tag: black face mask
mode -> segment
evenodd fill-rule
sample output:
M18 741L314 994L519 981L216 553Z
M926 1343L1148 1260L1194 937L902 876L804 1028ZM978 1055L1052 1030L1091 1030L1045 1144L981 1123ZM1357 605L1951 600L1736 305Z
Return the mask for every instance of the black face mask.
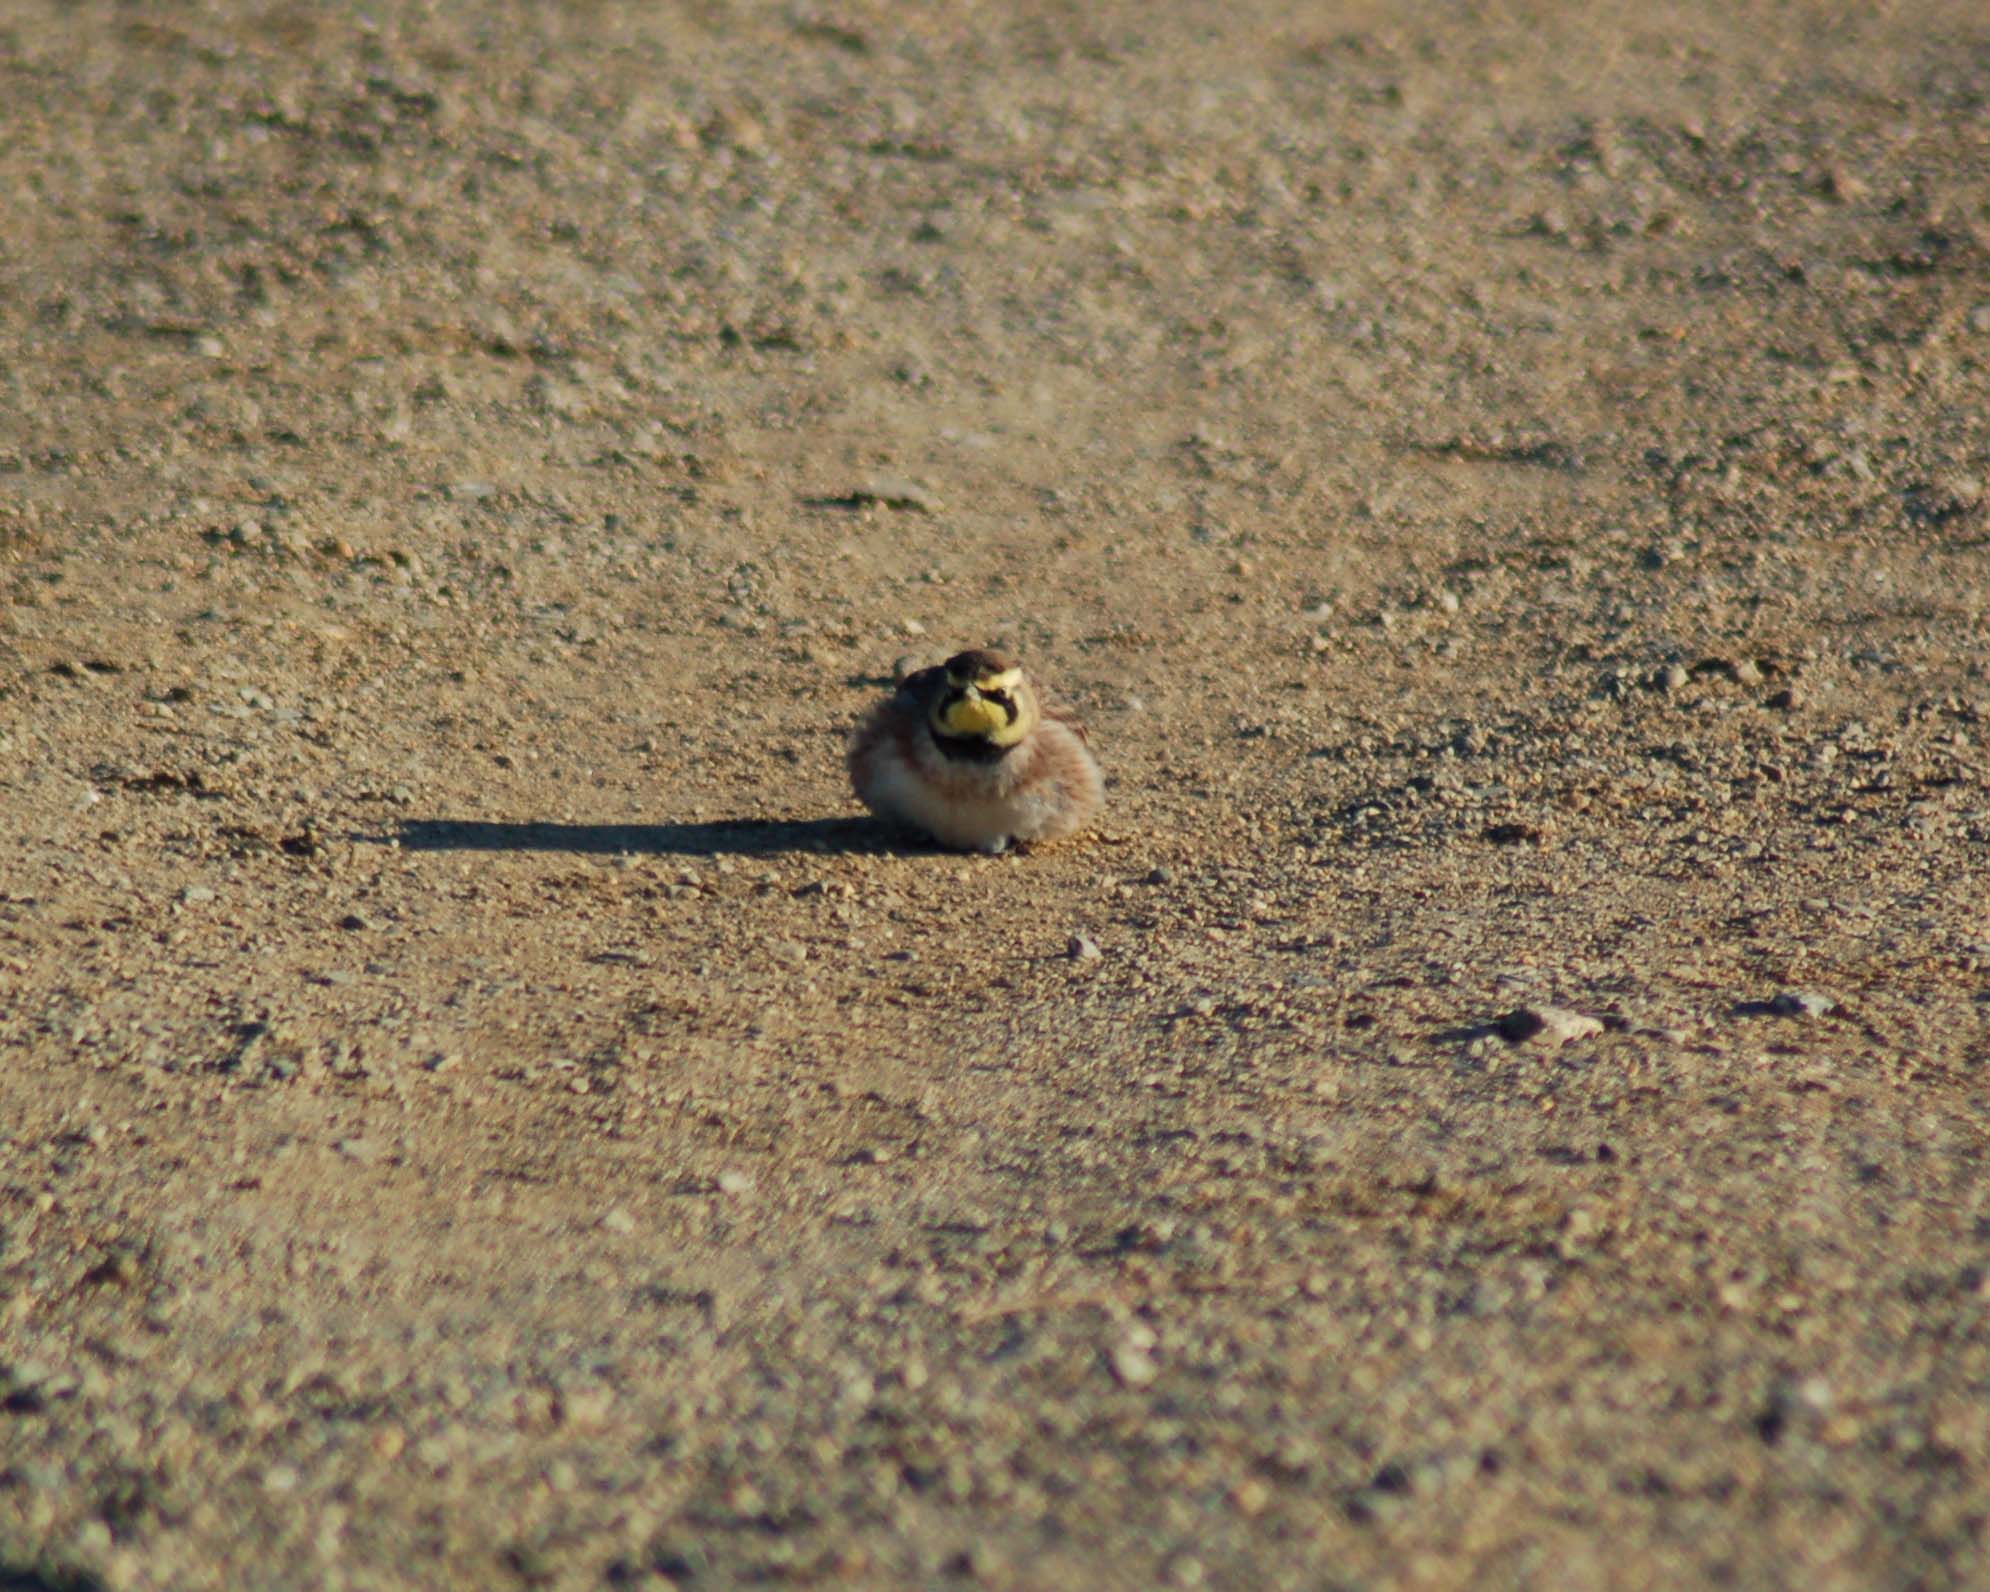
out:
M997 762L1007 755L1015 747L998 745L981 736L955 736L944 733L935 726L929 726L931 738L942 754L952 760L986 764Z

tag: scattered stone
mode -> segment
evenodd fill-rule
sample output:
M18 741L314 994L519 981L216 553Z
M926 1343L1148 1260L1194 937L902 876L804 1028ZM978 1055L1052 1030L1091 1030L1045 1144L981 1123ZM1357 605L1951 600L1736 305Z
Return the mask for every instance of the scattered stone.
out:
M41 1361L24 1358L8 1363L0 1363L0 1404L10 1413L31 1414L44 1410L51 1401L71 1397L78 1389L76 1378Z
M1103 954L1098 945L1088 937L1083 935L1072 935L1068 941L1066 951L1069 958L1076 961L1090 961L1100 959Z
M560 1392L554 1417L561 1426L599 1427L614 1409L615 1394L613 1389L604 1384L564 1389Z
M1230 1500L1237 1512L1249 1520L1261 1515L1272 1499L1271 1488L1258 1477L1248 1477L1232 1489Z
M599 1225L606 1231L620 1235L627 1235L633 1233L637 1225L632 1215L624 1208L618 1206L609 1211L601 1217Z
M1159 1366L1151 1354L1149 1345L1141 1342L1137 1336L1130 1335L1113 1347L1109 1355L1109 1363L1113 1374L1123 1387L1136 1390L1150 1386L1159 1377Z
M751 1176L737 1170L729 1169L719 1173L715 1181L718 1192L730 1196L738 1196L750 1192L754 1186L754 1181Z
M930 514L938 512L945 506L935 494L919 483L906 477L883 474L867 478L842 496L821 500L835 506L857 508L871 505Z
M1689 682L1689 673L1683 665L1676 663L1665 665L1653 678L1653 684L1656 689L1669 693L1679 691Z
M1146 882L1155 885L1164 885L1173 882L1174 875L1171 869L1164 865L1156 865L1146 876Z
M954 1553L941 1566L949 1575L979 1582L994 1582L1003 1570L1003 1562L990 1547L982 1543L975 1543Z
M1793 991L1782 991L1773 996L1769 1004L1773 1014L1788 1017L1817 1018L1827 1017L1837 1010L1839 1004L1831 998L1811 992Z
M1528 1043L1547 1049L1555 1049L1576 1041L1592 1037L1604 1031L1604 1025L1600 1020L1567 1009L1549 1005L1520 1007L1502 1016L1495 1026L1502 1037L1515 1044Z
M345 914L338 922L338 927L348 932L358 932L370 929L373 925L367 918L356 912Z

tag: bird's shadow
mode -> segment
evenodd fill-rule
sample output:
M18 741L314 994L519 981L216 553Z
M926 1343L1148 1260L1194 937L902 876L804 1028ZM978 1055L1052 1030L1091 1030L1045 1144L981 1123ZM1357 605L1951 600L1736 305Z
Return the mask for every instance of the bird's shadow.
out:
M885 854L930 848L872 819L851 817L798 820L723 820L693 823L637 824L581 824L546 822L502 822L441 818L404 820L393 837L404 851L547 852L606 855L759 856L793 853Z

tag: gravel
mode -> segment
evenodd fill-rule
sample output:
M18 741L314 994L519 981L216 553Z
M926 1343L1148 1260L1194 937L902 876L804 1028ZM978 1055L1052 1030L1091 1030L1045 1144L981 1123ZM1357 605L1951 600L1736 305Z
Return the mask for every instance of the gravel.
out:
M1983 23L1966 7L1865 8L1804 31L1767 7L1225 12L1171 6L590 8L252 8L227 0L84 26L59 7L10 10L0 111L0 373L0 1585L47 1588L986 1586L1970 1586L1982 1583L1986 872L1990 859L1983 245L1969 126L1989 96ZM894 671L990 643L1019 649L1083 717L1110 783L1094 832L989 866L886 834L848 796L842 737Z

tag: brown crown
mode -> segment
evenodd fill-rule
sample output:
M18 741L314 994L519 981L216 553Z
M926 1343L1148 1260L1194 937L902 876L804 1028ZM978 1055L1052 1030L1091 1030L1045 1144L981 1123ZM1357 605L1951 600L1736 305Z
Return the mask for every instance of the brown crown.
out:
M958 680L969 681L1003 673L1018 666L1018 660L1008 654L990 649L971 649L958 653L946 661L945 670L948 676Z

